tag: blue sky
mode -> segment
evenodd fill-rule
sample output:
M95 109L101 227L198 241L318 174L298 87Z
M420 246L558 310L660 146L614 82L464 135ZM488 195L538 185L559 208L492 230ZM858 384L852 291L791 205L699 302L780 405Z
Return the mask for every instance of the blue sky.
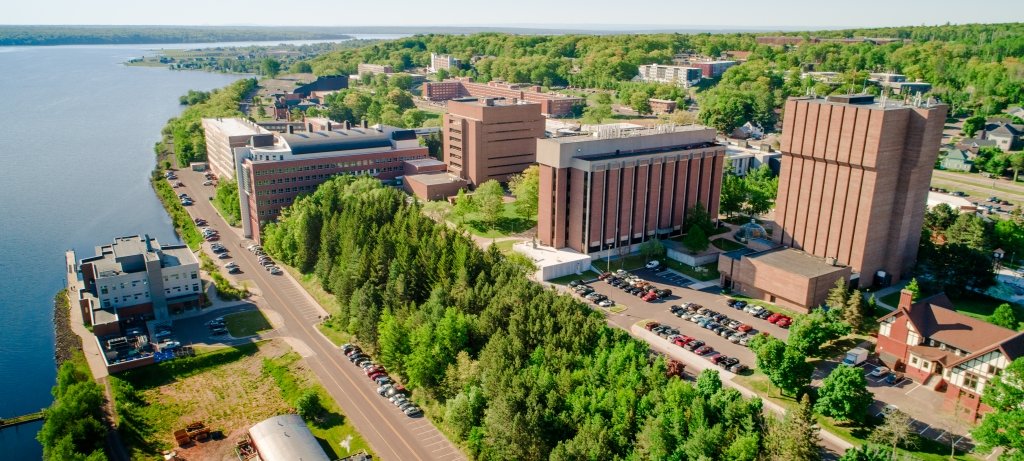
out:
M644 1L596 0L310 0L297 2L277 0L47 0L17 3L16 7L5 8L0 23L7 24L150 24L225 25L313 25L328 26L361 25L544 25L602 27L613 25L626 26L730 27L812 29L818 27L853 27L981 22L985 23L1024 21L1024 9L1019 0L985 0L975 3L958 0L863 0L840 2L825 0L650 0Z

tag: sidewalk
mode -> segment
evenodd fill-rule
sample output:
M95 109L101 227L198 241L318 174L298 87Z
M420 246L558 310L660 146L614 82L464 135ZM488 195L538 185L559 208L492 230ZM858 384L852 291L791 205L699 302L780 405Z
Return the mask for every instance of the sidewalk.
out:
M874 292L863 292L862 295L865 300L869 300L873 294L876 298L877 305L883 308L891 311L896 309L897 306L892 306L882 301L882 298L895 292L898 292L904 288L909 281L902 281L898 283Z

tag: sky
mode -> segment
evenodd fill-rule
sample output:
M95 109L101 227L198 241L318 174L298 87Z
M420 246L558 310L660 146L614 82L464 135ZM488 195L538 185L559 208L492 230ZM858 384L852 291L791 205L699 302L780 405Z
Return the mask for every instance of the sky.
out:
M17 6L3 9L0 24L93 24L343 26L580 26L609 29L643 26L705 28L776 28L801 29L962 23L1024 22L1024 9L1018 0L983 0L974 7L962 0L861 0L841 2L826 0L655 0L637 1L615 0L336 0L287 1L273 0L51 0L30 2L17 1Z

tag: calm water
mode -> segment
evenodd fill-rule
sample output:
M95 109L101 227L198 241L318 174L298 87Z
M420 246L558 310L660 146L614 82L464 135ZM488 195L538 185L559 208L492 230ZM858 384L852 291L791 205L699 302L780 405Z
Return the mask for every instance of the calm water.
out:
M240 77L199 72L175 72L160 68L128 67L119 64L131 57L149 53L145 47L77 47L0 48L0 102L0 191L0 333L0 416L11 416L37 410L51 403L50 389L55 379L54 342L51 318L53 295L63 287L64 251L69 248L91 256L95 245L109 242L115 236L148 233L163 242L176 242L171 223L146 181L154 165L153 147L166 120L181 112L176 98L190 89L207 90L224 86ZM34 438L40 423L0 431L0 458L7 460L32 460L41 458L41 448Z

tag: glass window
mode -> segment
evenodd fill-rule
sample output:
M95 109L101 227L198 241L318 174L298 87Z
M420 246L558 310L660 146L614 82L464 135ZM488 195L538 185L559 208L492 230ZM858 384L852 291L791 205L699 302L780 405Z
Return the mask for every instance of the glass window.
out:
M978 383L979 379L978 376L972 373L965 373L964 379L964 383L963 387L973 390L977 388Z

